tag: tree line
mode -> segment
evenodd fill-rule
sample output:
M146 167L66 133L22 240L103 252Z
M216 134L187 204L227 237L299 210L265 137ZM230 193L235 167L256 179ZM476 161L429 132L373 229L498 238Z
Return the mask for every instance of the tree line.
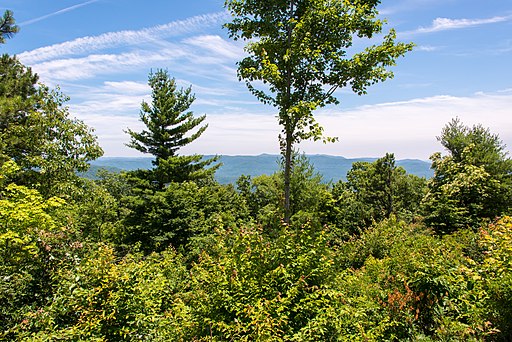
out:
M354 32L368 38L382 29L374 1L226 1L235 19L226 26L235 39L260 38L248 46L250 56L239 64L239 74L259 100L272 102L278 109L282 132L283 159L279 172L256 177L241 176L235 185L222 185L213 180L218 158L179 155L179 149L199 138L206 128L203 116L196 116L189 109L195 98L191 88L180 89L166 70L150 73L151 101L141 103L140 118L145 127L140 133L127 128L128 146L155 157L152 169L118 173L100 172L96 181L82 178L76 174L88 168L88 162L103 155L92 129L69 115L65 95L40 83L36 74L14 56L2 55L0 67L0 340L194 341L254 340L263 341L320 341L484 340L505 341L512 339L512 220L512 163L500 138L480 125L470 127L455 118L443 128L438 139L445 152L431 155L434 176L429 180L405 173L390 152L374 162L355 162L344 181L326 185L305 156L292 148L299 139L321 137L321 128L314 122L313 109L335 101L323 86L341 87L349 84L362 94L368 85L392 75L383 69L408 50L411 45L395 44L392 31L382 43L345 62L341 49L348 47ZM2 42L17 32L12 13L7 11L0 23ZM250 82L267 79L273 98L255 89ZM348 28L335 32L324 32L329 25Z

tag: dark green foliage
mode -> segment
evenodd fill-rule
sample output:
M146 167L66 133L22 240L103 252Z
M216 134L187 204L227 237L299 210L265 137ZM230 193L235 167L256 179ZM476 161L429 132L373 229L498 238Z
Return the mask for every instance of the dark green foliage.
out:
M2 148L1 155L2 159L9 158L21 159L30 139L29 118L32 110L39 107L40 97L35 86L38 80L38 76L32 73L31 69L24 66L15 58L5 54L0 57L0 147Z
M441 135L438 139L448 152L446 156L436 153L431 156L432 164L435 173L428 185L428 192L424 201L426 215L425 219L426 223L433 227L440 233L448 233L464 227L478 228L483 219L492 220L498 216L510 213L512 206L512 161L508 156L504 145L497 135L479 125L471 127L464 126L458 119L454 119L444 127Z
M69 208L68 219L81 233L86 240L96 242L110 240L114 231L124 216L126 210L120 206L120 199L114 196L117 189L113 188L117 184L109 183L112 188L105 187L100 181L95 182L87 179L80 179L76 181L68 184L67 191L73 195L67 197L67 201Z
M174 79L164 70L159 70L155 73L150 74L148 82L152 89L152 101L151 105L143 101L141 106L140 119L148 129L138 133L128 129L127 133L131 136L131 142L126 145L141 152L152 154L155 158L153 163L156 167L153 177L162 187L165 183L199 179L204 178L211 178L218 166L208 169L204 168L215 162L218 158L204 159L201 155L185 156L178 156L178 150L196 139L206 130L207 125L199 127L207 116L195 117L189 109L195 98L191 93L191 88L183 89L177 89ZM190 132L196 129L194 133Z
M405 220L411 221L419 214L420 204L425 191L426 180L406 173L404 169L396 166L393 153L387 155L373 162L356 162L348 173L346 182L341 181L334 185L332 192L333 202L330 209L330 219L342 238L343 232L351 234L359 232L369 226L374 222L378 222L393 215Z
M164 250L172 245L176 248L195 248L195 242L201 244L200 240L212 234L216 228L221 229L238 223L247 216L245 206L232 186L225 186L214 183L202 185L193 182L173 183L168 184L162 191L156 191L150 187L144 188L135 188L131 195L122 198L122 203L128 211L124 220L122 228L115 235L120 245L139 245L141 249L147 252Z
M13 16L13 12L9 10L6 10L3 15L4 16L0 18L0 44L4 44L6 38L10 38L19 31L19 26L15 25L15 21Z

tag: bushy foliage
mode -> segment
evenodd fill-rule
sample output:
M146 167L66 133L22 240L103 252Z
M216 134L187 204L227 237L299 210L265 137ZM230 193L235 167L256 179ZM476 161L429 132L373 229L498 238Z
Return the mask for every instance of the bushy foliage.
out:
M458 341L477 340L492 338L496 332L485 311L487 303L487 293L474 260L466 255L464 240L456 236L441 238L435 236L420 226L409 225L392 219L385 221L363 233L360 239L356 239L341 246L341 265L354 267L351 280L356 284L347 283L346 288L354 289L349 298L360 297L359 292L364 293L363 303L376 305L377 320L367 322L371 340L409 340L421 338L425 339Z
M92 242L111 241L114 233L118 228L125 214L126 210L120 204L120 200L112 195L115 189L109 189L100 182L86 179L80 179L68 185L68 193L73 194L66 198L68 205L68 218L72 223L81 233L85 239Z
M112 248L100 245L96 251L84 258L59 270L55 276L57 287L50 303L46 306L28 313L24 321L18 326L19 336L26 339L41 341L68 340L129 341L167 341L178 340L181 322L173 319L180 307L179 302L173 301L176 294L182 292L185 285L186 270L179 257L171 250L161 254L153 254L144 258L140 255L127 255L122 260L118 260Z
M0 58L0 160L12 159L19 165L20 169L17 176L17 183L29 186L37 186L41 193L45 195L60 195L64 183L76 179L75 172L86 171L89 166L88 161L93 160L101 156L103 152L96 140L92 129L79 120L70 117L68 110L63 104L69 99L58 90L51 90L42 84L37 83L39 77L28 68L21 64L17 58L2 54Z
M420 213L420 204L425 191L426 180L407 173L404 168L395 166L395 159L393 154L387 154L374 162L355 162L347 174L347 181L340 181L332 188L332 200L328 213L335 235L340 239L362 231L374 222L378 222L393 215L409 222L413 221Z
M324 340L331 336L329 314L325 310L329 308L333 294L328 285L333 277L333 251L329 248L325 234L313 230L306 226L296 230L284 226L275 240L256 227L237 228L233 231L223 233L217 237L215 248L202 254L200 259L191 269L192 284L186 302L191 309L196 328L192 333L194 338L206 340L212 336L214 340Z
M294 167L290 179L290 195L292 202L290 207L291 221L294 225L311 221L317 224L322 224L326 223L324 210L330 200L329 186L322 181L322 177L313 167L306 155L296 153L293 159ZM283 198L283 189L284 165L280 165L280 170L272 175L262 175L252 179L248 176L241 176L237 182L237 188L247 205L252 218L257 222L261 224L269 231L275 228L280 229L283 216L282 204Z
M429 181L427 194L424 201L426 223L433 227L440 233L447 233L466 227L478 228L483 220L493 220L498 216L510 213L512 206L512 161L508 156L504 146L499 137L480 125L469 127L463 125L457 118L444 127L441 135L438 139L448 152L446 156L436 153L431 156L434 177Z
M512 217L505 217L500 220L480 230L480 245L484 252L484 257L479 267L479 277L484 278L484 285L488 294L488 302L486 308L489 313L489 320L500 333L499 335L502 340L512 340Z
M164 250L172 245L176 248L195 249L200 247L202 243L207 243L208 236L213 233L215 228L229 227L243 221L247 214L245 206L232 186L226 186L215 183L200 185L194 182L184 182L182 183L169 183L162 191L156 190L146 183L147 187L135 188L132 194L121 199L122 205L128 210L118 231L114 233L114 241L126 247L137 245L143 250L147 252Z
M2 185L0 197L0 338L11 338L13 333L12 329L21 322L27 312L36 309L48 301L53 289L52 273L62 265L74 259L82 247L82 238L72 225L68 225L61 212L66 210L65 203L62 199L54 197L46 199L36 190L11 183ZM2 165L0 178L5 180L12 172L16 172L18 168L14 162L8 161Z

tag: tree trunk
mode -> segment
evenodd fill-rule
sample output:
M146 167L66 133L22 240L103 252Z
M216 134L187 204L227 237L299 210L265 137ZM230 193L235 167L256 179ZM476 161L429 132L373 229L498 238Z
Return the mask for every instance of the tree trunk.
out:
M285 161L284 170L284 222L289 225L291 214L291 202L290 197L291 193L290 188L291 179L292 161L292 134L290 130L286 133Z
M284 182L284 220L285 224L289 224L291 215L290 186L292 163L292 161L293 125L289 122L285 126L286 133L285 142L285 159ZM286 79L286 110L285 115L289 115L288 110L291 104L291 81L292 73L290 61L287 62ZM290 21L293 16L294 10L294 0L291 0L289 10L289 20L287 30L287 37L288 49L291 49L292 29ZM290 117L288 121L291 121Z

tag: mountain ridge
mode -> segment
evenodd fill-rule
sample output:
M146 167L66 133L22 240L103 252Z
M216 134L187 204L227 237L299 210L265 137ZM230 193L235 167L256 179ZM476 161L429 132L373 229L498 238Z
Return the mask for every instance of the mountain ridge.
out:
M223 164L217 171L215 177L218 182L224 184L234 184L241 175L249 175L253 177L265 174L271 174L279 170L280 155L266 154L258 155L220 155L219 162ZM321 154L312 154L307 156L317 172L322 175L324 182L335 182L346 179L346 175L354 162L361 161L372 162L378 159L369 157L353 158L347 158L340 156ZM126 171L138 169L149 169L153 167L152 163L153 157L102 157L98 159L90 162L92 168L82 176L93 178L97 171L101 169L105 169L114 172ZM434 174L430 167L430 162L417 159L403 159L395 161L397 166L401 166L409 173L422 177L429 178ZM204 158L209 158L213 155L205 155Z

